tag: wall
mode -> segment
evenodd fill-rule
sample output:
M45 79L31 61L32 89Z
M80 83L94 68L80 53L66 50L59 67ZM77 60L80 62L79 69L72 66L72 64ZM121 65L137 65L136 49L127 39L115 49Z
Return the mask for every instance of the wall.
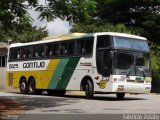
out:
M0 89L5 89L6 88L6 84L5 75L6 67L4 67L0 66ZM0 56L7 56L8 48L8 47L7 43L1 43L0 41Z
M6 88L6 84L5 75L6 68L5 67L1 67L0 70L0 89L2 89Z

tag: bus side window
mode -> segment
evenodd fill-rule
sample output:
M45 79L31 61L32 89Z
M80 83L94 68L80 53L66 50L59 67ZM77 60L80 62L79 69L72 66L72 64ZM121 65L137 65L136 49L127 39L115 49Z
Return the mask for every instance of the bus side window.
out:
M92 53L93 45L93 38L87 38L83 40L79 40L77 44L77 50L78 54L91 54Z
M68 49L67 50L69 55L71 55L75 54L75 42L68 42Z
M110 46L111 45L110 41L111 37L106 35L101 35L103 36L98 36L97 39L97 48L105 48Z
M24 47L22 48L20 48L20 59L25 59L26 57L26 52Z
M92 53L93 45L93 38L89 38L91 39L87 39L85 42L85 53Z
M60 55L67 55L67 51L68 53L67 48L67 42L63 42L62 44L61 42L61 46L60 49L61 47L60 51Z
M18 49L16 48L11 48L10 51L9 60L14 60L18 59Z
M38 53L39 57L45 57L45 52L44 45L39 45L39 49Z
M52 56L52 44L47 44L45 47L45 53L46 57L48 57Z
M51 52L53 56L58 56L59 54L59 43L53 43L52 50Z
M20 51L17 51L17 59L20 59Z
M85 52L85 44L84 40L79 40L77 43L77 53L80 54L84 54Z
M24 49L26 49L26 58L29 59L27 58L32 58L32 46L28 46Z
M39 58L38 49L39 48L38 45L34 45L33 48L33 58Z

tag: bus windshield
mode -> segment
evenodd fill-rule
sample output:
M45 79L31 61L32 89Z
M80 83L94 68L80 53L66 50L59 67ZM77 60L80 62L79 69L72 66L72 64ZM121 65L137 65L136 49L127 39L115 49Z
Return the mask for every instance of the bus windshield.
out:
M131 38L124 37L114 36L113 39L113 45L115 48L119 48L128 49L142 51L149 52L149 49L148 44L146 40L143 40Z
M146 70L144 71L147 71L149 70L149 53L129 52L116 52L115 57L115 64L114 71L115 73L113 74L121 75L125 75L129 74L134 76L136 75L137 77L137 75L141 76L142 75L141 71L142 72L141 70L142 68ZM146 72L146 75L144 76L151 76Z

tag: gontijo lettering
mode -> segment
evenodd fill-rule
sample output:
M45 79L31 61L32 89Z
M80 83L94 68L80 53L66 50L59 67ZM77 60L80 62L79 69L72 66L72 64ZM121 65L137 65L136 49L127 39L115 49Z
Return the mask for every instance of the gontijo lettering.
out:
M23 68L44 68L45 66L45 62L26 62L28 63L23 63Z

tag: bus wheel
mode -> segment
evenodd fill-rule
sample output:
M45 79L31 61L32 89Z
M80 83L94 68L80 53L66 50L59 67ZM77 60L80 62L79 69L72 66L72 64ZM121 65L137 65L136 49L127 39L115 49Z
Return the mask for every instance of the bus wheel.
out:
M125 95L125 93L116 93L117 99L119 100L123 100Z
M85 95L86 99L91 99L92 98L94 93L93 90L93 86L90 80L87 80L86 84L85 85Z
M35 95L36 93L36 84L34 79L31 79L28 84L28 93L31 95Z
M28 92L27 82L26 81L24 77L20 82L20 92L23 94L27 94Z

